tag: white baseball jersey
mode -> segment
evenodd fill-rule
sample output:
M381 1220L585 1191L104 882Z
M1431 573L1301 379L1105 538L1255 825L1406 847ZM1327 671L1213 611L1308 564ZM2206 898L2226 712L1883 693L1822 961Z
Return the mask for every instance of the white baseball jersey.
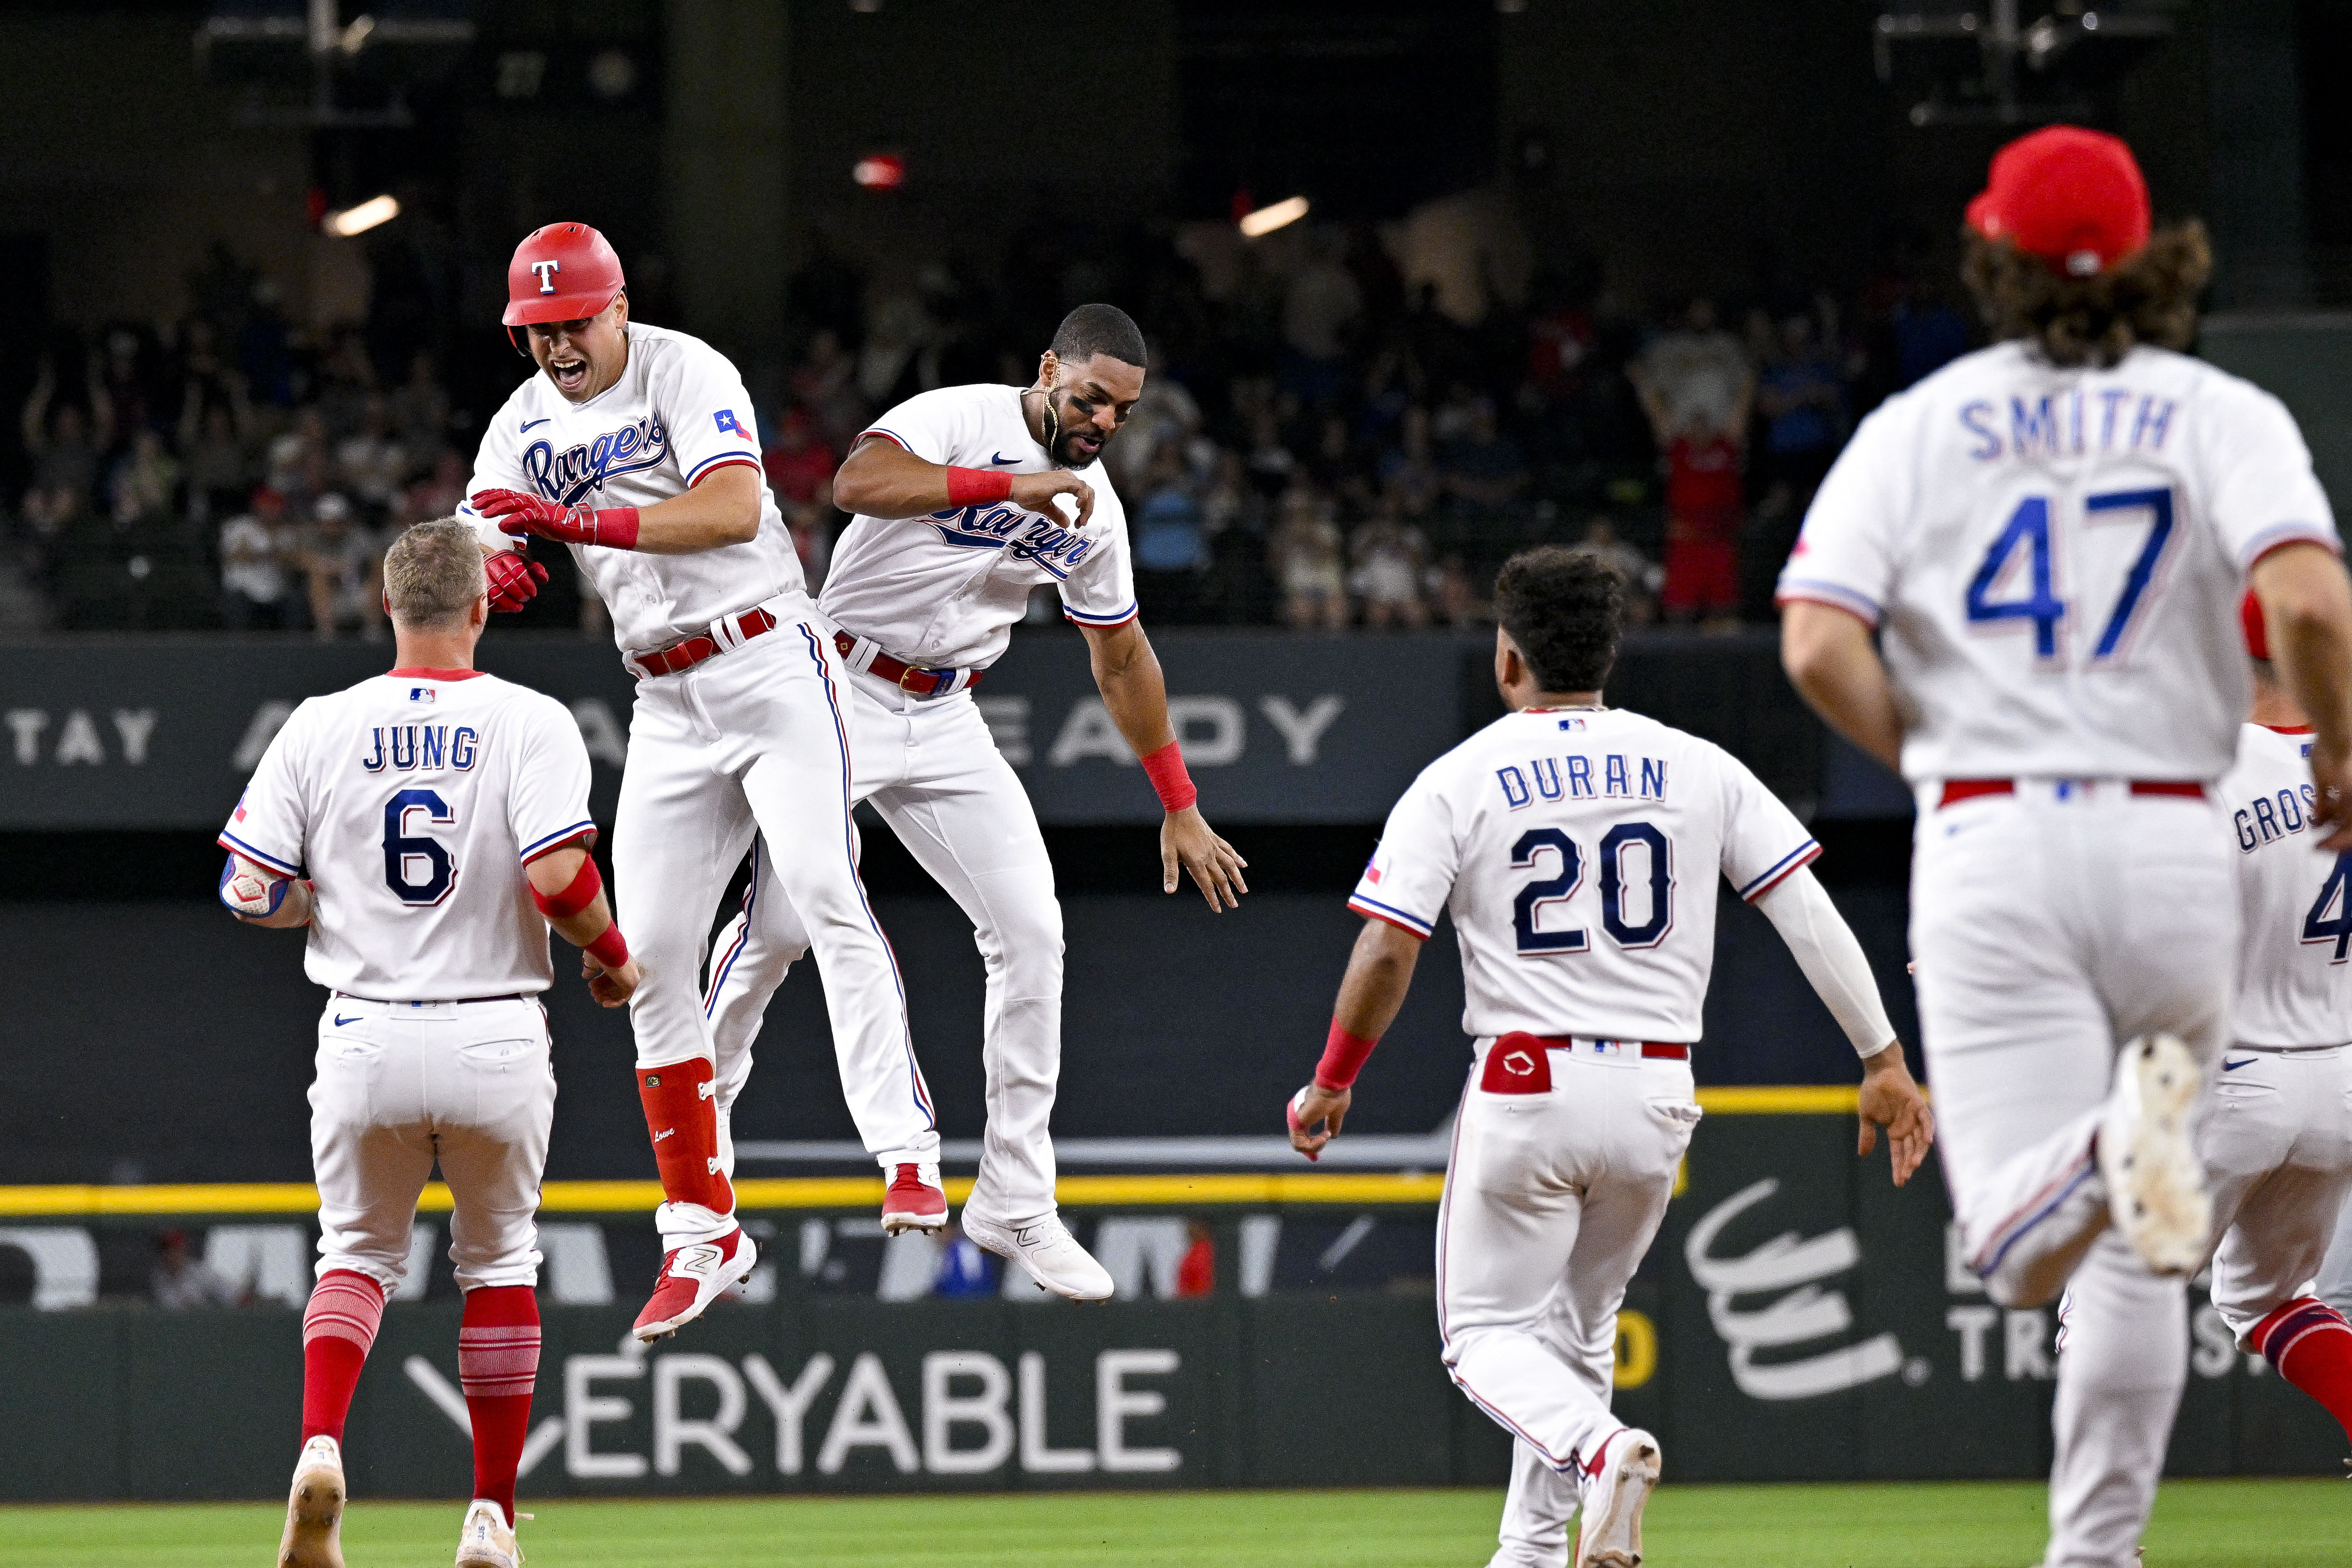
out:
M516 489L565 504L643 508L676 497L720 467L741 463L761 473L758 436L750 396L731 363L696 337L633 321L627 327L627 361L615 384L581 405L568 401L543 373L535 373L514 392L486 428L467 494L496 489ZM762 478L759 534L749 542L695 553L660 554L605 548L569 547L609 609L616 642L625 652L650 651L701 632L718 618L805 587L797 553ZM516 542L465 505L457 510L492 548L515 546Z
M1055 584L1068 618L1082 626L1112 626L1134 618L1137 607L1124 510L1099 458L1074 474L1093 487L1095 504L1086 530L1071 528L1067 517L1024 511L1006 500L895 521L858 514L839 538L820 598L821 609L837 624L903 660L931 668L984 668L1002 656L1035 586ZM1018 389L1002 384L971 384L925 391L890 410L867 429L931 463L1011 473L1044 472L1057 466L1029 432Z
M2141 346L2111 369L2056 368L2017 342L1970 353L1886 403L1864 421L1821 487L1780 583L1780 597L1832 604L1883 629L1883 652L1906 713L1903 772L1914 782L1957 777L2218 779L2230 766L2250 684L2235 611L2246 570L2268 549L2299 540L2339 549L2331 514L2294 420L2275 399L2245 382L2184 355Z
M588 810L590 761L573 719L555 700L494 677L469 671L398 670L301 703L271 742L218 842L231 852L277 874L310 876L317 901L309 931L306 974L323 987L383 1001L458 1000L544 991L552 981L547 922L535 907L521 865L564 845L592 841L596 830Z
M1451 913L1461 946L1466 997L1463 1028L1475 1037L1517 1031L1674 1043L1696 1042L1715 947L1716 870L1751 901L1818 856L1819 847L1795 817L1748 770L1717 746L1638 714L1620 710L1528 709L1496 721L1428 766L1396 805L1349 907L1427 938L1441 910Z
M2312 742L2308 730L2283 731L2250 723L2242 727L2237 761L2218 787L2221 804L2232 821L2242 919L2238 990L2232 1011L2231 1037L2243 1043L2287 1047L2352 1042L2352 891L2345 858L2315 853L2309 815L2315 801L2307 760Z

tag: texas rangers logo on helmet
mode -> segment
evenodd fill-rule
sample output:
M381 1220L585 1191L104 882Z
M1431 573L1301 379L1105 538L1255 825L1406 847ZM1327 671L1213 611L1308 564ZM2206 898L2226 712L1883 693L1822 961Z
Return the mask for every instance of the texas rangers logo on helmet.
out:
M551 295L556 292L556 287L553 278L561 269L561 259L548 258L534 261L529 264L530 269L538 277L541 295Z

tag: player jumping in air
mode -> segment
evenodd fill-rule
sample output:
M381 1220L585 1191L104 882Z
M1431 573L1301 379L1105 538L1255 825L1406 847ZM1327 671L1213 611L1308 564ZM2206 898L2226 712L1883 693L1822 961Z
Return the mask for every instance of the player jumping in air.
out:
M2056 1398L2048 1568L2130 1568L2151 1504L2188 1364L2184 1279L2204 1260L2212 1210L2190 1140L2190 1112L2226 1038L2240 924L2229 829L2210 790L2231 765L2251 691L2235 609L2248 582L2263 607L2279 681L2313 723L2306 840L2335 853L2352 844L2342 792L2352 742L2352 602L2329 510L2292 417L2272 396L2184 354L2210 258L2194 224L2152 235L2147 186L2127 147L2105 134L2057 126L2009 144L1968 214L1966 277L1999 341L1889 400L1863 424L1819 491L1781 579L1784 663L1801 692L1844 736L1906 776L1918 796L1909 939L1947 1175L1969 1262L1996 1303L2023 1309L2070 1296Z
M988 1121L977 1180L961 1223L973 1242L1024 1265L1042 1286L1076 1300L1107 1299L1113 1282L1057 1218L1049 1122L1060 1068L1063 934L1051 864L1029 798L969 693L1004 650L1034 588L1051 586L1087 638L1102 702L1161 798L1163 891L1190 873L1213 910L1238 906L1244 861L1202 818L1169 715L1164 679L1139 619L1123 510L1098 460L1144 388L1145 342L1133 321L1115 306L1089 303L1059 325L1032 388L982 384L927 391L887 412L863 434L835 478L835 500L856 515L840 540L820 600L848 668L856 710L854 786L972 921L986 967L985 1061ZM728 1116L751 1069L751 1051L768 1000L810 942L810 921L760 854L743 912L718 941L709 1003L718 1056L721 1150L731 1155ZM883 1080L845 1052L840 1062L851 1102L885 1109Z
M348 1409L389 1295L404 1282L417 1199L437 1163L455 1200L450 1251L464 1300L458 1364L473 1433L476 1479L456 1560L459 1568L518 1568L513 1501L540 1352L536 1213L556 1090L541 994L551 983L549 924L585 950L583 970L603 1005L624 1005L640 983L590 858L589 760L573 719L559 702L473 669L473 652L489 610L483 559L472 526L448 519L409 529L385 555L384 592L395 636L395 668L346 690L303 702L270 743L219 842L229 851L219 898L242 921L309 930L305 973L334 994L320 1022L310 1133L320 1202L318 1281L304 1318L302 1442L278 1560L281 1568L342 1568L339 1530L346 1496L341 1449Z
M667 1201L656 1213L667 1252L654 1291L633 1331L646 1342L674 1332L751 1270L757 1248L738 1223L719 1140L711 1036L698 982L709 925L726 881L760 830L765 864L803 915L824 975L835 1043L869 1151L891 1179L884 1218L908 1208L938 1226L936 1123L910 1041L898 968L857 878L851 814L849 692L832 630L807 598L795 550L763 479L750 398L731 364L697 338L631 321L621 266L603 237L583 224L557 224L526 236L510 261L506 323L522 327L536 369L488 424L462 516L481 520L482 542L500 552L526 534L562 542L606 603L625 662L639 679L613 843L616 902L644 959L646 979L631 1002L639 1090Z
M1662 1463L1656 1438L1610 1415L1617 1315L1630 1278L1655 1236L1699 1112L1690 1065L1715 951L1716 873L1769 918L1864 1061L1859 1147L1867 1153L1886 1127L1895 1183L1905 1183L1927 1152L1934 1129L1859 944L1808 868L1820 846L1746 767L1713 744L1601 701L1619 641L1624 588L1613 570L1586 552L1549 547L1514 557L1497 577L1496 679L1511 711L1428 766L1396 805L1349 905L1367 919L1342 980L1323 1060L1289 1108L1292 1144L1313 1159L1341 1128L1357 1073L1404 1001L1420 952L1442 911L1451 915L1461 948L1474 1064L1458 1114L1438 1223L1436 1268L1444 1361L1455 1384L1517 1440L1496 1568L1557 1568L1567 1550L1567 1519L1580 1513L1574 1568L1631 1568L1641 1561L1641 1512Z

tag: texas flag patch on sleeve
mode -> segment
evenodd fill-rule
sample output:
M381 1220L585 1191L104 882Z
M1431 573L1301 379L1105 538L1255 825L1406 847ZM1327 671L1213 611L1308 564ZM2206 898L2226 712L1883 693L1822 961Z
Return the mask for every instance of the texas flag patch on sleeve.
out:
M731 433L757 446L756 437L749 422L740 420L732 409L722 409L716 412L714 416L717 427L721 433Z

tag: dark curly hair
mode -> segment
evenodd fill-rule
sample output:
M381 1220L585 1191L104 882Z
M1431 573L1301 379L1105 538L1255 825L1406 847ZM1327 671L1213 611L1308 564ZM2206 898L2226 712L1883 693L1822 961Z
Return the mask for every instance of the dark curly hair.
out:
M2040 258L2021 253L2010 244L1966 230L1961 274L1992 334L1998 340L2030 339L2051 363L2065 366L2112 366L2137 343L2184 350L2195 336L2199 299L2211 274L2211 253L2203 225L2193 219L2158 232L2138 253L2095 277L2080 279L2063 276Z
M1493 600L1496 619L1522 653L1544 691L1562 693L1601 690L1617 656L1623 614L1624 583L1617 570L1589 550L1553 545L1523 552L1507 559L1497 575Z

